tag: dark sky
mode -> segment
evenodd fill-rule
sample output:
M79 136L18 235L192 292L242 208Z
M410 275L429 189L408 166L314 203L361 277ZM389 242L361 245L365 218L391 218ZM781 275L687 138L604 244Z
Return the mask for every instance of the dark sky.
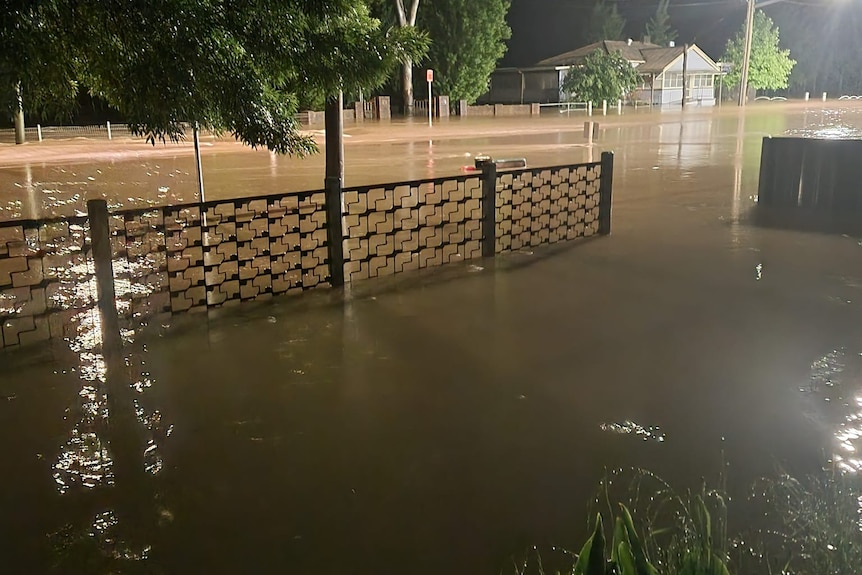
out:
M513 0L508 19L512 32L507 53L500 66L526 66L534 64L541 59L574 49L584 44L580 37L584 19L588 17L593 4L593 0ZM721 57L726 41L741 27L745 17L745 2L741 0L670 0L669 12L672 25L678 32L678 43L695 42L717 61ZM627 20L626 32L632 39L642 39L645 22L654 14L659 0L619 0L617 4L621 13Z

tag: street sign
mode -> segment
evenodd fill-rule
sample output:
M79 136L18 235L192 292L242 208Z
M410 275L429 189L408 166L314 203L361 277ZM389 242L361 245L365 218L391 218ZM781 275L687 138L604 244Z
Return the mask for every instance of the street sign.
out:
M434 72L431 68L426 71L426 78L429 83L434 81Z

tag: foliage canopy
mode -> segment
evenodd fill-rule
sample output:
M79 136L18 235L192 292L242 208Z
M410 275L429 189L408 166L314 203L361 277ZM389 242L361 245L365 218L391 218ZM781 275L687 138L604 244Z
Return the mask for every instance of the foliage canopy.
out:
M677 32L670 26L670 18L668 12L669 0L661 0L656 12L647 23L645 29L646 35L649 36L651 42L661 46L666 46L677 38Z
M512 34L506 20L510 4L509 0L438 0L424 3L420 6L418 22L420 29L426 31L431 42L427 60L428 66L435 70L435 82L438 93L450 96L452 101L465 100L472 103L487 90L489 78L500 58L506 53L506 42Z
M570 69L563 82L562 90L577 101L590 101L596 103L604 101L613 102L621 99L635 88L641 80L634 67L617 52L609 54L598 49L587 56L580 65Z
M796 62L790 58L790 51L779 47L779 31L771 19L762 11L755 12L749 72L749 87L762 90L777 90L787 88L789 76ZM745 26L742 30L726 44L725 61L733 64L731 72L725 78L725 84L731 87L739 85L743 61L745 38Z
M587 26L585 32L586 39L590 43L606 40L623 40L626 21L619 12L616 4L610 4L605 0L599 0L593 7L589 17L586 22Z
M299 134L294 117L299 94L335 95L339 90L354 91L379 85L406 55L421 55L426 45L425 37L409 29L383 29L361 0L155 0L148 2L124 2L113 0L7 0L0 26L0 105L10 111L16 109L15 87L20 85L26 107L40 109L63 104L70 106L81 85L122 113L133 131L155 139L182 139L184 123L195 123L208 130L232 132L242 142L284 153L305 153L315 149L312 140Z

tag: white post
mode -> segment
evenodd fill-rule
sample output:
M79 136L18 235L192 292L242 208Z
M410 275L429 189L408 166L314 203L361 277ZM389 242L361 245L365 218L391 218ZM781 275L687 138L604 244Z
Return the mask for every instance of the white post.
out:
M607 100L603 100L603 115L607 116L608 106Z
M622 113L622 100L620 99L618 99L617 106L617 111L618 115L621 115Z
M804 101L808 102L810 98L810 92L805 92L804 99Z
M827 92L823 92L822 97L822 101L825 102L827 101Z
M109 121L106 122L107 130L107 135L109 140L113 139L112 138L112 136L111 125Z
M593 105L592 101L589 101L588 104L587 108L588 112L588 116L590 116L590 118L593 114Z
M39 124L37 124L37 129L38 141L40 142L44 141L43 140L41 125Z

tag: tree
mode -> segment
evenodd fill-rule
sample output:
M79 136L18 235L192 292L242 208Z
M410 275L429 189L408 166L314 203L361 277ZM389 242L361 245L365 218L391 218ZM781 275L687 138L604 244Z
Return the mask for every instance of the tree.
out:
M649 36L651 42L661 46L668 46L670 42L675 40L677 36L677 32L670 25L668 10L669 0L660 0L659 5L656 12L653 16L647 23L645 29L646 35Z
M748 81L751 88L765 90L777 90L787 88L790 74L796 62L789 57L790 51L779 48L779 31L770 18L762 11L756 11L754 20ZM727 42L725 61L733 64L732 70L725 78L726 85L733 87L739 85L743 59L745 40L745 26L735 37Z
M506 53L506 41L512 34L505 20L511 3L507 0L436 0L424 4L420 11L421 28L427 32L431 42L428 58L429 67L435 70L435 81L438 93L449 95L453 101L466 100L471 103L487 91L489 78L500 58Z
M622 98L633 90L639 84L640 79L634 67L617 52L609 54L600 50L596 50L587 56L581 65L571 68L563 81L562 88L565 93L572 96L577 101L584 101L597 103L603 101L614 102Z
M621 40L623 39L626 22L619 12L617 8L616 4L609 5L605 0L599 0L593 7L589 18L587 21L587 28L585 34L588 42L596 42L604 40Z
M0 24L0 106L13 111L18 104L12 89L20 84L25 104L31 108L72 101L80 84L124 115L134 133L147 135L151 140L182 139L184 122L217 132L226 131L252 147L263 146L281 153L304 153L316 150L312 139L299 133L295 119L298 94L315 93L330 95L380 85L401 60L422 55L427 42L414 31L382 28L378 20L371 18L363 0L157 0L150 2L107 2L103 0L6 0L8 8Z
M413 66L414 58L407 56L402 61L402 94L405 114L409 116L413 115L414 102L413 85ZM405 10L404 0L395 0L397 12L398 21L401 28L415 28L419 6L419 0L409 0L409 11Z

